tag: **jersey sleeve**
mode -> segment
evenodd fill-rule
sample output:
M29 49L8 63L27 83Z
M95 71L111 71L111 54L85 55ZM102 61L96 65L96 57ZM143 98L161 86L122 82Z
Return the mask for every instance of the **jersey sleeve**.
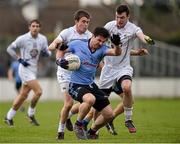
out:
M69 32L68 29L65 29L61 31L57 38L58 39L61 41L65 42L66 44L67 42L67 37L69 36Z
M137 36L138 33L142 33L142 29L140 27L136 26L134 28L134 32Z
M42 45L41 50L44 51L48 49L48 42L46 37L44 37L46 36L42 37Z
M14 49L19 48L22 46L23 37L21 36L19 36L16 40L12 42L12 45Z
M23 38L24 37L20 36L8 46L7 51L14 59L18 59L17 58L16 50L15 49L23 47L22 46Z
M51 51L48 50L48 42L46 37L44 37L46 36L42 37L42 46L41 50L42 56L49 57L47 56L51 56Z

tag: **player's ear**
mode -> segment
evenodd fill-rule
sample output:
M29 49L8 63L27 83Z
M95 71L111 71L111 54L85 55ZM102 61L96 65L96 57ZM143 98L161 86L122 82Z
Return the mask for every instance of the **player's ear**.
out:
M78 20L75 20L75 24L79 23L78 22Z
M129 15L128 13L127 18L130 19L130 14Z
M30 24L28 27L28 28L30 32L30 26L31 28Z

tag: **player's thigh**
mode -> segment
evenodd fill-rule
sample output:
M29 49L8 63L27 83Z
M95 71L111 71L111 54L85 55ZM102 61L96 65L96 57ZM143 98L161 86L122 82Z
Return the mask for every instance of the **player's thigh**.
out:
M34 80L33 80L26 82L26 83L30 89L31 89L36 93L40 93L41 94L42 93L42 89L37 79Z
M25 97L27 97L29 92L30 92L31 88L26 85L27 84L22 84L20 91L20 96Z
M73 100L69 93L65 91L66 92L63 92L64 99L64 103L69 105L72 106L73 104Z

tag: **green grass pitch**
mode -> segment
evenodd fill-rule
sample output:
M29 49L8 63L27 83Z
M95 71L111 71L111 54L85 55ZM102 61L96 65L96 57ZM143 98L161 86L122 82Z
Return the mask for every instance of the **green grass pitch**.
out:
M15 125L14 127L8 127L3 121L6 114L12 103L0 103L0 143L57 143L55 142L62 143L116 143L180 143L180 99L135 99L133 118L135 124L137 128L137 133L133 134L130 134L127 129L124 125L124 115L120 115L116 120L115 118L115 124L118 135L114 136L107 132L106 128L102 128L100 131L100 135L98 140L77 140L73 132L65 131L65 140L59 142L55 139L57 131L59 112L59 110L62 106L62 101L56 101L39 102L37 108L37 112L36 117L40 123L40 127L32 126L26 118L26 113L21 112L17 112L17 113L14 119ZM118 100L111 102L113 107L118 104ZM74 115L72 121L74 122L76 118ZM26 110L27 108L27 102L26 103Z

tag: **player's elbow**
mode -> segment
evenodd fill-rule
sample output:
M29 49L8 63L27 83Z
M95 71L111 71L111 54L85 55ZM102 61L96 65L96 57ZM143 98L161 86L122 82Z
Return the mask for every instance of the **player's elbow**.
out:
M8 52L11 56L12 53L14 53L14 47L11 45L13 44L9 45L7 49L7 54Z
M8 52L6 53L10 53L11 49L10 46L9 46L6 51Z

